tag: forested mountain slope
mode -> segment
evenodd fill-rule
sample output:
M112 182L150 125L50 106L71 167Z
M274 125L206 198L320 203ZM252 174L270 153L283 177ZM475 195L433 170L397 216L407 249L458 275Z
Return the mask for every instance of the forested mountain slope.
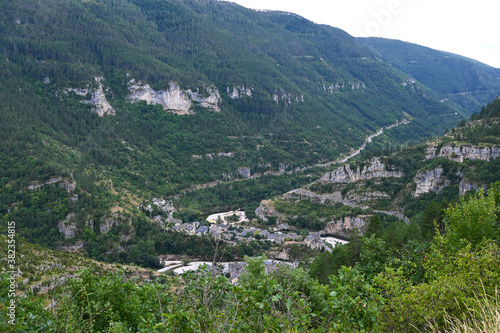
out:
M446 208L450 202L456 202L461 197L489 187L493 183L500 181L500 99L498 96L493 102L481 108L480 112L475 113L468 122L462 121L459 126L450 130L444 135L390 154L378 150L380 155L366 159L360 157L358 161L334 166L316 181L301 188L292 190L271 200L263 201L257 212L264 220L270 216L277 217L278 223L287 222L298 227L320 230L324 233L349 238L353 232L364 232L373 216L378 215L386 226L398 220L417 225L424 236L432 233L434 228L433 222L441 208Z
M446 52L435 50L415 44L394 40L379 38L363 38L364 42L380 55L382 59L429 87L442 94L444 99L456 103L472 113L497 96L500 86L500 69L494 68L469 58Z
M1 329L21 332L71 330L103 331L124 330L159 332L214 330L242 332L268 330L279 331L286 327L307 332L326 331L420 332L424 330L440 332L459 327L477 331L479 326L493 331L498 325L498 286L500 282L499 221L500 182L488 184L498 180L498 146L500 134L500 98L473 115L472 120L448 132L445 137L406 150L380 160L395 162L402 158L420 170L442 164L444 177L452 177L457 168L477 174L480 185L488 185L488 190L467 194L450 204L433 189L409 200L422 206L409 223L391 221L376 214L371 216L364 235L354 234L350 242L319 254L304 267L292 268L286 265L270 271L266 257L245 257L245 269L234 284L232 273L225 273L219 266L178 277L166 275L135 267L101 263L23 243L17 246L22 272L0 272L0 311L5 319L0 322ZM400 172L412 169L398 164L385 170L373 168L357 174L336 174L338 181L353 176L371 181L370 186L390 185L383 178L409 178ZM0 236L3 253L2 260L6 265L12 236ZM452 178L441 190L456 197L456 185ZM456 147L461 155L454 154L445 147ZM145 248L152 244L141 240L138 245ZM150 240L158 241L157 234L149 234ZM12 296L14 292L25 293L24 297ZM405 191L413 192L414 186L406 186ZM346 193L360 186L353 184ZM203 243L202 251L211 248ZM15 305L15 318L10 308ZM30 288L41 293L29 293ZM481 150L474 153L471 146ZM295 206L301 206L296 197ZM161 246L169 244L163 239Z
M0 187L0 211L2 222L16 220L19 235L45 245L56 246L67 243L100 245L90 255L107 253L120 242L134 244L134 237L157 232L143 227L144 217L137 209L146 199L157 198L173 199L194 185L239 179L268 171L277 172L333 160L362 145L367 135L405 118L409 123L393 129L392 148L416 141L426 136L442 133L462 118L464 110L455 105L439 102L439 94L374 56L372 51L353 37L335 28L316 25L296 15L276 12L257 12L229 3L214 1L113 0L93 1L20 0L1 2L0 7ZM283 189L288 190L309 181L304 178L263 179L253 183L258 190L251 193L253 204ZM237 200L232 203L246 209L246 203ZM115 237L106 236L109 231L116 232ZM233 199L217 193L225 201Z

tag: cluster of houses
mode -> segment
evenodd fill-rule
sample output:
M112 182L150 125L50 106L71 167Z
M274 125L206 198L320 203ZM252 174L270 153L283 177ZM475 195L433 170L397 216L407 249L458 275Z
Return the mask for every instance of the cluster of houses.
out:
M224 240L234 246L237 242L246 241L268 241L280 244L284 243L286 241L300 241L304 237L294 232L288 232L291 228L287 225L281 225L270 232L270 231L258 228L235 227L234 224L212 224L209 226L203 226L200 222L186 223L178 222L173 225L164 227L170 230L178 232L184 232L189 235L201 236L205 234L210 235L215 239Z
M206 220L209 224L200 222L186 223L172 216L176 210L172 201L168 202L163 199L154 198L152 204L142 207L146 210L153 212L153 206L160 208L168 217L160 216L162 215L154 216L153 220L161 225L165 229L197 236L208 235L216 239L225 241L227 244L235 245L239 242L261 241L262 242L267 241L278 244L283 244L288 241L290 241L304 244L310 248L322 251L331 252L333 247L338 244L347 243L347 241L342 240L331 237L324 237L321 232L304 235L300 235L294 232L294 228L285 223L276 226L269 230L251 227L243 227L241 224L249 221L244 212L239 210L214 214L209 216ZM179 272L182 272L185 268L178 267ZM224 274L229 273L232 277L234 272L223 272ZM228 266L231 271L232 266Z
M260 241L267 241L278 244L283 244L288 241L299 242L306 245L312 249L316 249L321 251L332 252L332 248L339 244L345 244L347 241L331 237L324 237L321 232L311 233L306 236L297 234L291 230L294 229L287 224L279 224L270 231L264 229L249 227L235 227L235 224L212 224L209 226L203 226L200 222L186 223L178 222L168 227L164 227L170 230L178 232L184 232L189 235L197 235L195 236L209 235L218 240L223 240L232 245L236 245L237 242Z

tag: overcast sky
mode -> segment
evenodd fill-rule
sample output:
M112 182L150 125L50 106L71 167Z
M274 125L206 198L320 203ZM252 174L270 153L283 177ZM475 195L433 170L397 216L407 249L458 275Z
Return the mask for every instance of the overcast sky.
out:
M323 0L230 0L248 8L278 10L296 13L316 23L326 24L340 28L357 37L375 36L402 40L430 47L436 49L455 53L475 59L500 69L500 0L476 0L472 1L456 0Z

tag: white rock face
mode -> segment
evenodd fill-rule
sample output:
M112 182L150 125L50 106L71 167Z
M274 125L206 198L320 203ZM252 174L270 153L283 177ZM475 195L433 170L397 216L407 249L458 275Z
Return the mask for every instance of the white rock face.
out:
M328 92L332 94L337 94L349 89L353 91L361 89L363 92L366 87L365 83L361 82L352 82L348 81L350 82L339 82L328 84L323 84L323 89Z
M86 96L86 95L91 93L91 91L90 89L72 88L66 88L62 90L66 93L73 92L77 95L82 96Z
M244 96L252 97L252 89L254 88L245 88L245 86L236 86L231 89L230 87L227 87L227 93L231 99L238 99Z
M119 224L118 217L118 215L116 214L111 214L111 216L106 216L101 219L100 226L99 226L101 234L108 233L113 227L114 226Z
M66 218L58 223L58 228L60 233L62 233L65 239L70 239L75 237L77 229L76 223L75 222L71 222L71 219L75 217L75 213L69 213Z
M101 81L103 80L103 77L95 77L96 82L98 83L98 87L93 91L88 87L87 89L75 88L66 88L62 91L66 93L73 92L80 96L86 96L89 94L91 95L91 99L82 101L84 103L90 103L94 105L91 111L97 113L101 118L105 115L116 115L116 112L106 98Z
M97 89L92 93L92 96L90 101L94 106L93 110L91 111L97 113L101 118L105 115L116 115L116 112L111 105L107 100L104 93L103 88L101 83L99 83L99 85Z
M239 168L238 169L238 173L239 173L245 178L250 178L251 176L251 171L249 167L241 167Z
M436 157L436 153L437 147L435 146L431 146L426 149L426 159L431 159Z
M358 203L364 201L368 201L380 199L385 198L390 198L390 197L387 193L378 191L375 191L371 192L365 192L361 194L353 193L348 193L348 195L343 199L349 201L347 202Z
M399 178L403 176L403 173L398 171L388 171L385 165L380 162L379 158L375 158L369 165L364 166L363 170L360 170L359 165L356 170L352 170L348 164L337 169L331 172L324 175L319 181L325 183L348 183L375 178L384 177L397 177Z
M221 110L218 105L218 101L219 102L221 98L219 92L215 87L210 87L212 88L207 88L207 92L209 93L209 97L204 97L197 92L192 92L191 90L187 90L187 92L193 101L200 103L201 106L205 108L209 108L215 111L220 112Z
M128 98L133 102L145 101L149 104L157 105L158 104L162 105L163 109L167 111L171 111L177 114L191 114L190 109L192 104L188 95L182 91L178 85L174 83L170 83L168 90L162 90L156 91L151 88L149 84L144 84L141 82L136 82L133 78L128 84L129 93Z
M43 186L47 185L51 185L59 183L59 186L65 189L68 194L69 194L73 193L76 188L76 183L74 180L70 181L66 180L61 177L51 177L50 179L43 183L41 183L37 181L33 182L24 189L31 190L32 190L40 188Z
M290 105L293 102L304 102L304 97L305 96L301 95L300 96L287 93L281 89L278 89L280 90L276 92L277 93L272 95L272 98L277 105L278 103L279 105L280 101L286 105Z
M419 171L415 177L414 181L417 185L415 192L412 197L417 197L425 193L432 192L438 193L445 187L449 185L449 180L445 179L441 177L443 169L439 167L432 170L424 172L425 171Z
M500 157L500 147L496 146L488 147L476 147L471 145L455 146L447 145L442 147L438 153L436 153L436 147L428 147L426 157L428 159L440 157L446 157L449 159L460 163L467 159L476 160L489 161Z
M128 82L129 93L128 98L132 103L141 101L145 101L149 104L157 105L158 104L162 105L163 109L180 115L185 115L194 113L191 109L193 101L199 103L202 107L209 108L215 111L220 111L218 104L221 98L218 90L214 87L206 88L209 95L207 98L198 93L190 90L184 91L175 83L170 83L168 89L157 91L151 88L149 84L145 84L141 82L136 82L134 78Z

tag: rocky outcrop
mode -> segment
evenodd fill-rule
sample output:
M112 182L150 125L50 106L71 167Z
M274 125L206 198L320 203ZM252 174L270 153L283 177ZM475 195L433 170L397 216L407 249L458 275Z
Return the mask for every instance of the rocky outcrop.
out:
M279 163L279 173L285 173L288 168L289 170L290 166L287 164Z
M467 159L474 160L489 161L500 157L500 147L496 146L486 147L478 147L470 145L455 146L449 145L444 145L437 153L437 147L433 146L427 148L426 158L429 159L440 157L445 157L453 161L460 162L460 163Z
M290 256L288 252L286 250L282 250L282 251L276 254L271 258L284 261L288 261L290 260Z
M300 189L295 189L288 192L283 195L284 199L303 200L311 199L314 201L323 204L330 202L340 203L344 203L343 197L340 191L332 192L334 193L319 194L305 189L299 188Z
M476 191L481 187L477 184L471 183L469 183L463 179L462 180L459 185L459 195L461 196L465 195L468 191Z
M415 192L413 193L413 197L417 197L425 193L431 192L439 193L444 187L448 186L450 182L446 178L442 177L443 168L439 167L432 170L426 171L419 171L415 177L413 181L417 184Z
M133 103L144 101L148 104L161 105L165 111L169 111L179 115L194 114L194 113L191 109L193 102L199 103L202 107L211 109L215 111L220 111L218 104L221 98L218 90L214 87L206 88L208 96L204 96L198 91L194 92L191 90L184 91L175 83L171 82L168 89L155 91L149 84L145 84L139 81L137 82L132 78L128 83L128 88L129 92L128 99Z
M426 159L431 159L436 157L437 146L429 146L426 150L426 156L425 154Z
M347 217L334 221L328 222L325 228L322 232L322 234L327 235L331 235L349 238L354 229L361 231L363 233L366 229L368 221L371 216L366 215L361 215L356 217Z
M361 82L352 82L348 81L350 82L338 82L330 84L323 84L323 89L328 92L332 94L337 94L342 92L351 90L352 91L359 90L363 91L366 87L365 83Z
M103 234L108 233L114 226L119 224L118 215L119 214L112 214L109 216L105 216L101 219L99 229L100 229L100 233Z
M375 158L377 159L372 160L370 164L364 166L362 170L360 169L359 164L356 170L351 169L349 164L342 166L335 170L324 175L319 181L325 183L348 183L375 178L384 177L403 177L403 172L395 171L395 166L392 166L389 168L381 162L379 158Z
M235 86L231 89L230 87L227 87L227 93L231 99L238 99L245 96L250 97L252 97L252 92L253 88L245 88L245 86Z
M239 173L245 178L250 178L251 176L251 172L250 168L246 167L242 167L238 168L238 173Z
M99 85L97 89L92 93L92 97L91 98L90 103L94 105L93 109L92 107L92 112L98 113L99 117L103 117L105 115L116 115L116 112L111 105L107 100L105 96L103 88L101 83L99 81Z
M165 111L171 111L177 114L193 114L190 110L192 103L188 95L180 89L178 85L174 83L170 83L169 88L165 90L161 90L157 91L153 90L149 84L144 84L141 82L136 82L134 78L128 82L128 88L129 92L128 99L133 103L141 101L144 101L148 104L161 105Z
M362 193L348 192L348 193L344 199L344 201L352 202L353 203L358 202L375 200L387 198L391 198L390 197L387 193L379 191L373 191L371 192L367 191Z
M221 110L218 105L221 99L219 91L214 87L210 87L206 89L209 95L205 97L198 92L192 92L191 90L187 90L188 95L190 96L192 101L199 103L202 107L211 109L214 111L220 112Z
M78 88L67 88L63 89L63 92L66 93L72 92L80 96L84 96L85 97L90 94L90 100L83 100L82 103L89 103L93 105L92 112L97 113L101 118L105 115L116 115L116 112L108 101L107 101L101 81L105 79L101 76L95 77L95 81L98 83L98 87L95 89L91 89L88 84L86 89Z
M71 213L66 216L66 218L58 223L58 227L59 231L63 235L65 239L70 239L74 238L76 234L77 228L76 222L75 222L71 220L75 217L75 213Z
M65 189L68 194L69 194L73 193L76 188L76 182L73 180L68 180L64 179L61 177L51 177L50 179L43 183L42 183L38 181L33 182L24 189L31 190L32 190L40 188L44 186L49 185L59 184L59 186Z
M359 204L364 201L379 200L379 199L390 198L390 196L386 193L378 191L366 191L362 193L357 193L353 191L348 192L344 197L340 191L336 191L331 193L320 194L301 188L292 190L284 194L282 198L296 200L306 200L310 199L314 202L322 204L341 203L353 207L360 207L365 209L369 207Z
M279 105L280 101L284 102L285 105L289 105L293 102L304 102L304 97L303 95L297 96L292 95L294 94L287 93L281 89L272 95L273 100Z

